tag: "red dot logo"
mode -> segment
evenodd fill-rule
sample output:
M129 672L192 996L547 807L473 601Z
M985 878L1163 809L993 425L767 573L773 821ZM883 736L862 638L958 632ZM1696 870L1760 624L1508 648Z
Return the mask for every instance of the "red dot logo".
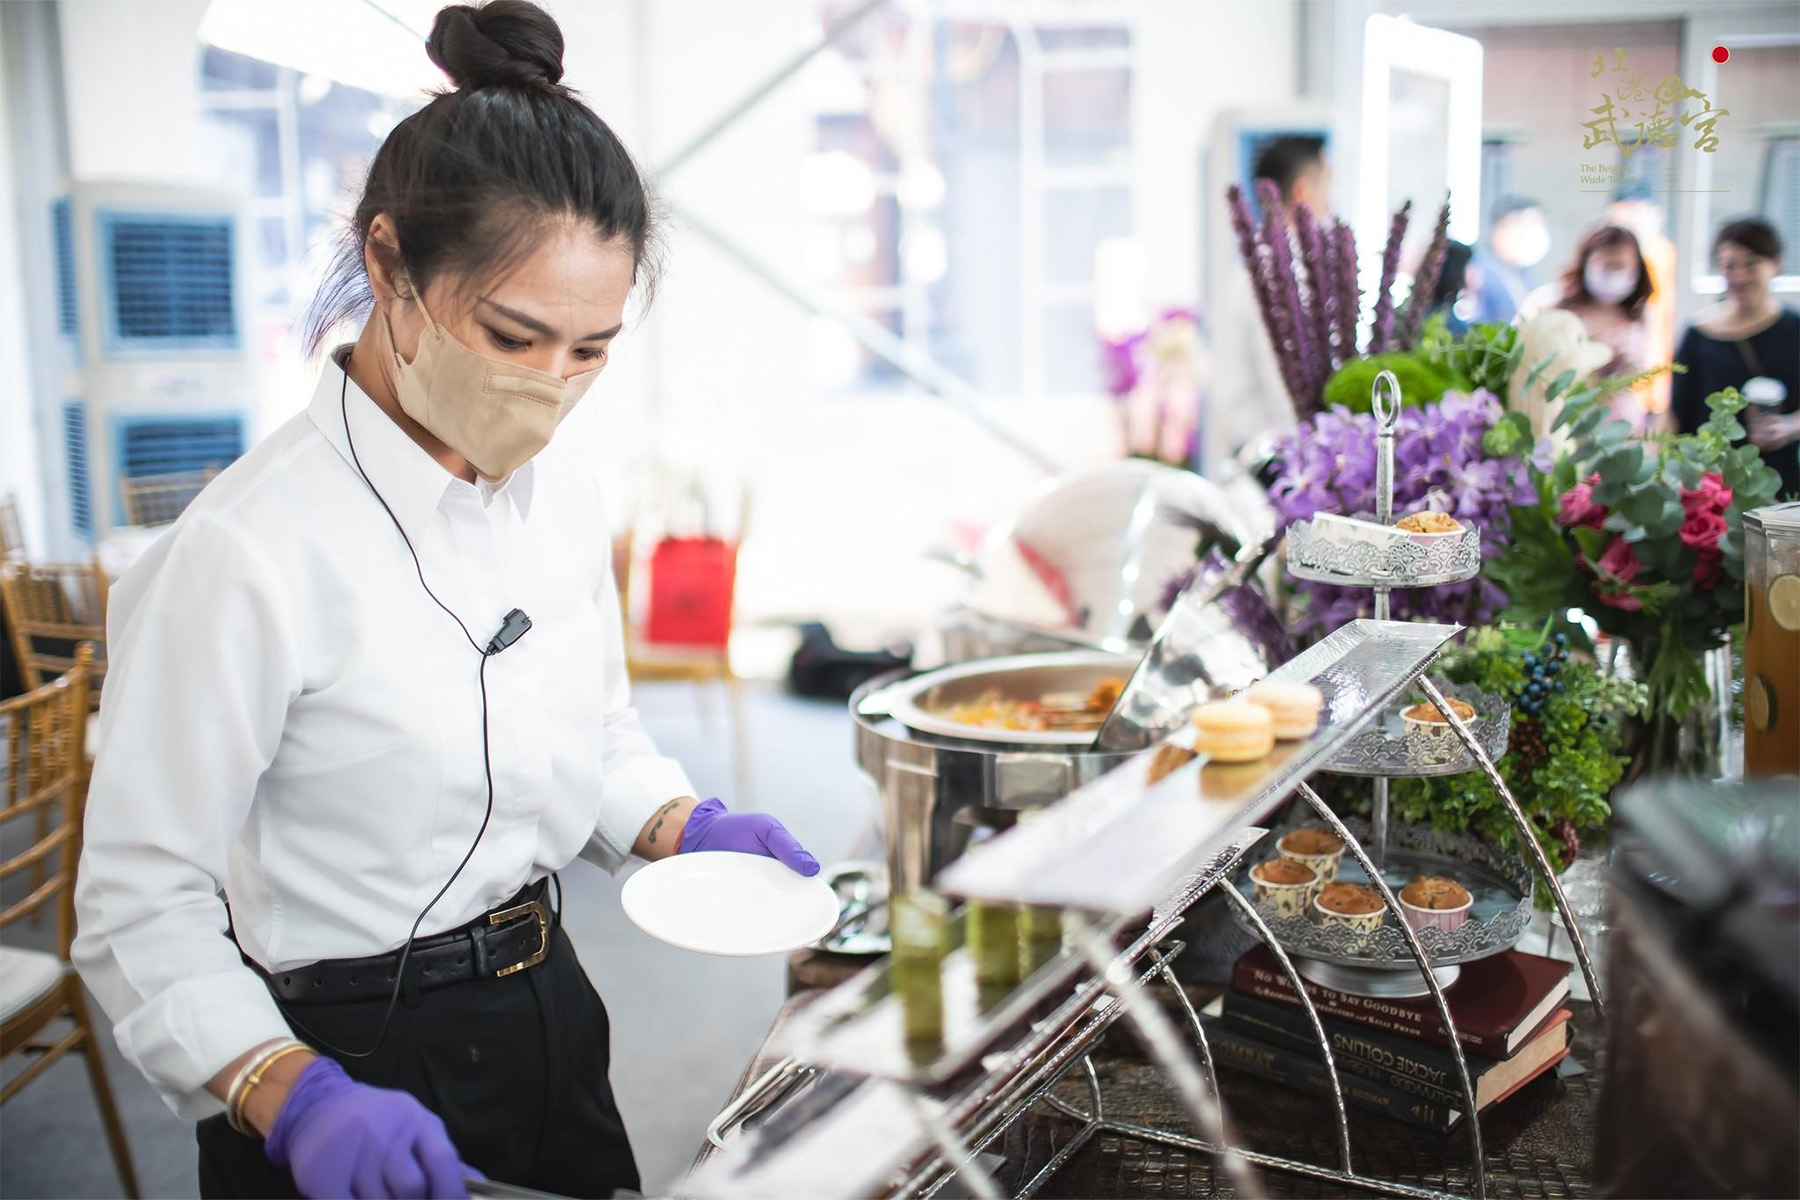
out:
M1712 60L1716 63L1721 65L1727 62L1730 57L1730 52L1728 48L1721 45L1714 47L1711 53Z

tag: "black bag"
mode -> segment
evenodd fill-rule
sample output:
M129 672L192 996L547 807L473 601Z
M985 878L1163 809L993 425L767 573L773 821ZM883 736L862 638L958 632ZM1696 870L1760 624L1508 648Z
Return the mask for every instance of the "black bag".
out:
M881 651L851 651L837 647L825 625L816 621L800 624L801 643L792 657L789 674L789 689L796 695L845 701L858 686L870 679L893 670L911 667L912 646L904 645Z

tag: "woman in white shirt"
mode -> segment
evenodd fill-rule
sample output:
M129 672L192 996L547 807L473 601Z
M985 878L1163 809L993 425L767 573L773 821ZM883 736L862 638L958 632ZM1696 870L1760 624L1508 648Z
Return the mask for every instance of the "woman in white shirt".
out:
M607 1017L559 925L546 882L579 855L606 867L693 849L764 852L809 875L818 865L773 818L698 803L680 766L658 755L629 705L606 522L590 471L546 448L555 426L598 375L644 267L651 234L645 187L619 140L560 80L563 41L554 21L524 0L440 11L426 49L457 85L394 128L374 160L342 259L313 319L314 344L343 317L368 313L359 339L331 355L310 406L225 472L111 594L110 659L78 891L77 965L113 1020L120 1047L180 1115L199 1122L201 1192L209 1196L462 1196L470 1173L573 1196L638 1188L636 1166L608 1084Z

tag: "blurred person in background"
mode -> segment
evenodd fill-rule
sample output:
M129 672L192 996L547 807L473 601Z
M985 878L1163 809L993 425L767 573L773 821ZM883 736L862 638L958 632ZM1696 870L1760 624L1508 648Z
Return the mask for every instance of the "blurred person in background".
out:
M1429 314L1443 314L1448 332L1459 337L1468 330L1477 301L1469 285L1472 248L1463 242L1448 241L1442 270L1433 291Z
M1674 358L1687 370L1674 378L1671 410L1678 430L1691 433L1707 419L1706 397L1724 388L1737 388L1752 402L1741 416L1750 442L1760 448L1765 462L1780 474L1782 498L1800 493L1800 313L1782 304L1772 293L1771 282L1781 272L1783 249L1777 229L1767 221L1753 216L1723 225L1714 242L1714 261L1725 282L1725 298L1701 314L1684 336Z
M1646 194L1624 195L1608 206L1605 216L1606 223L1629 229L1637 239L1649 273L1652 291L1645 305L1645 325L1648 333L1647 360L1655 366L1671 361L1675 346L1675 305L1677 257L1675 246L1665 233L1665 209ZM1671 373L1664 372L1646 382L1642 395L1647 407L1657 424L1666 424L1671 392ZM1647 188L1649 184L1637 180L1633 186Z
M1228 284L1226 301L1213 316L1214 380L1204 418L1204 473L1214 476L1229 473L1229 465L1245 447L1294 426L1296 418L1244 266L1238 263ZM1316 136L1285 136L1272 139L1258 154L1253 169L1253 180L1269 180L1279 189L1283 204L1290 210L1304 205L1323 221L1329 217L1331 174L1324 152L1324 139Z
M1559 281L1539 287L1522 305L1517 318L1521 323L1547 308L1561 308L1579 316L1589 338L1609 348L1612 357L1596 371L1599 376L1631 375L1658 364L1651 358L1651 338L1645 309L1652 289L1651 276L1635 235L1623 227L1605 224L1587 234ZM1617 392L1613 398L1613 414L1640 429L1646 425L1645 386Z
M1470 261L1467 285L1475 300L1467 320L1471 323L1510 323L1535 286L1531 270L1547 256L1551 243L1549 229L1542 209L1535 200L1513 197L1503 199L1495 206L1486 243L1478 248Z

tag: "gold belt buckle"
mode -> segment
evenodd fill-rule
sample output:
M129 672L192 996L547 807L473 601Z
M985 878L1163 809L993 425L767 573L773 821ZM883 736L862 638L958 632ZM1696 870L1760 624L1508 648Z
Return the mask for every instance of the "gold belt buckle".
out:
M548 956L548 920L546 910L541 901L533 900L516 906L490 914L488 918L490 926L499 926L517 917L529 914L535 917L539 933L540 943L536 951L522 961L495 971L495 977L504 977L540 963Z

